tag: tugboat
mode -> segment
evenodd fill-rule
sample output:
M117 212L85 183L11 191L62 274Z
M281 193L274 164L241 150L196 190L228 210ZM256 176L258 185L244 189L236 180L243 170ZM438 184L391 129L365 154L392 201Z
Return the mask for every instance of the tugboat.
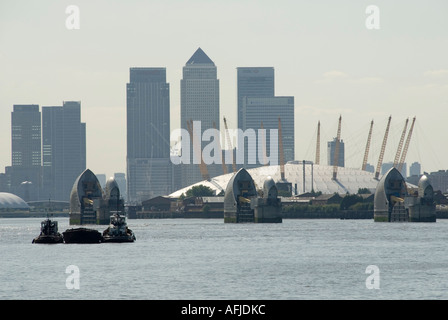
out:
M41 230L39 236L33 239L32 243L40 243L51 244L62 243L63 241L63 237L58 231L58 223L59 222L50 220L47 215L47 219L41 222Z
M102 235L101 234L98 230L85 228L84 227L81 227L77 228L68 229L64 232L63 233L63 239L65 243L101 243L102 239Z
M121 216L118 211L110 217L110 224L108 228L103 231L103 242L135 242L136 238L132 230L127 227L126 219L125 216Z

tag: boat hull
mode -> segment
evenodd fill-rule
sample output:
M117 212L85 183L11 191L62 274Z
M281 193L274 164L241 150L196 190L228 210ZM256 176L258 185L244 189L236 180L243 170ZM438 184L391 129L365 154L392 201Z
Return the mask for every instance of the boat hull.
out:
M101 241L108 243L117 243L130 242L134 242L135 240L136 239L132 236L127 235L125 236L103 236L103 240Z
M65 243L101 243L102 241L102 236L100 232L96 230L92 229L82 228L75 228L73 229L69 229L64 232L63 233L63 238Z
M103 233L102 237L103 237L102 243L103 242L113 242L117 243L124 242L134 242L136 239L134 234L131 229L127 229L126 235L125 233L118 233L114 232L114 230L110 228L107 228Z
M62 235L58 234L59 235L41 235L33 239L32 243L45 244L52 244L63 243L63 239Z

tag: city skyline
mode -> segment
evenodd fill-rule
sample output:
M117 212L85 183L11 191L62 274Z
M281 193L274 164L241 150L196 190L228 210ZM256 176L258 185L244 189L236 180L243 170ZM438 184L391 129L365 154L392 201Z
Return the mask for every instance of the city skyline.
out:
M170 131L180 127L180 83L186 58L200 46L216 64L220 88L220 126L225 115L230 128L237 128L237 67L273 67L275 71L275 91L277 96L295 96L295 159L314 160L317 121L322 121L321 145L335 137L338 117L342 116L342 137L346 148L346 166L360 168L370 121L374 120L372 145L368 162L375 166L388 116L393 116L384 162L393 160L405 119L416 116L416 123L406 163L420 162L425 172L448 169L448 153L444 149L445 123L448 118L448 63L446 58L448 50L448 23L444 16L448 3L433 0L429 2L396 1L392 4L385 1L374 1L380 10L381 26L380 30L368 30L365 25L367 2L329 1L313 4L298 1L266 2L232 1L220 3L192 1L188 5L177 1L147 3L135 2L118 3L77 1L81 19L80 30L67 30L65 23L67 16L64 9L72 3L47 1L37 3L4 1L0 5L0 59L1 149L0 167L11 166L11 130L10 115L14 105L31 104L45 106L69 100L81 101L83 108L81 121L87 124L87 167L97 174L104 173L109 177L116 172L126 172L126 85L131 67L162 67L167 69L167 81L170 85Z

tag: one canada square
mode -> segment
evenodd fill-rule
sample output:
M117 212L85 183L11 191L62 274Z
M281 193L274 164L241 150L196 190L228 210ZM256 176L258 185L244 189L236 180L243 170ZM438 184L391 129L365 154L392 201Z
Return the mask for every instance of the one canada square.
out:
M219 131L219 81L217 78L217 69L214 63L201 48L198 48L187 62L183 68L183 77L181 81L181 129L189 130L187 123L193 123L192 131L197 139L201 139L205 130L215 128ZM182 164L182 187L204 180L204 174L194 160L193 155L196 150L193 150L193 143L190 146L190 162L186 164ZM207 171L207 174L211 177L222 174L221 164L212 164L202 168ZM209 142L203 140L200 150L204 150L204 146Z
M170 159L170 108L169 85L166 81L166 68L130 68L130 81L127 85L127 178L128 201L135 204L160 195L166 195L172 192L173 184L172 166Z

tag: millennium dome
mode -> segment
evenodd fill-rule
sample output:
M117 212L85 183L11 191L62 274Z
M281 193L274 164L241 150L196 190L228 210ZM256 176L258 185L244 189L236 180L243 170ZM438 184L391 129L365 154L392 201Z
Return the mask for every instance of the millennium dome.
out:
M331 194L335 193L342 194L356 194L360 188L367 188L374 193L381 175L375 180L375 173L353 168L337 167L336 175L336 179L333 179L334 171L334 166L312 164L311 162L291 161L284 165L284 180L292 184L292 189L293 193L300 194L314 190L316 192L322 192L322 194ZM263 166L247 170L254 180L257 189L261 189L266 179L272 177L276 183L281 181L281 174L280 165L275 166ZM178 197L194 186L199 185L205 185L215 190L217 194L226 189L227 184L233 175L234 172L215 177L209 181L205 180L183 188L172 193L169 197Z
M21 210L29 210L30 208L29 206L23 199L16 195L9 193L4 192L0 192L0 210L10 209Z

